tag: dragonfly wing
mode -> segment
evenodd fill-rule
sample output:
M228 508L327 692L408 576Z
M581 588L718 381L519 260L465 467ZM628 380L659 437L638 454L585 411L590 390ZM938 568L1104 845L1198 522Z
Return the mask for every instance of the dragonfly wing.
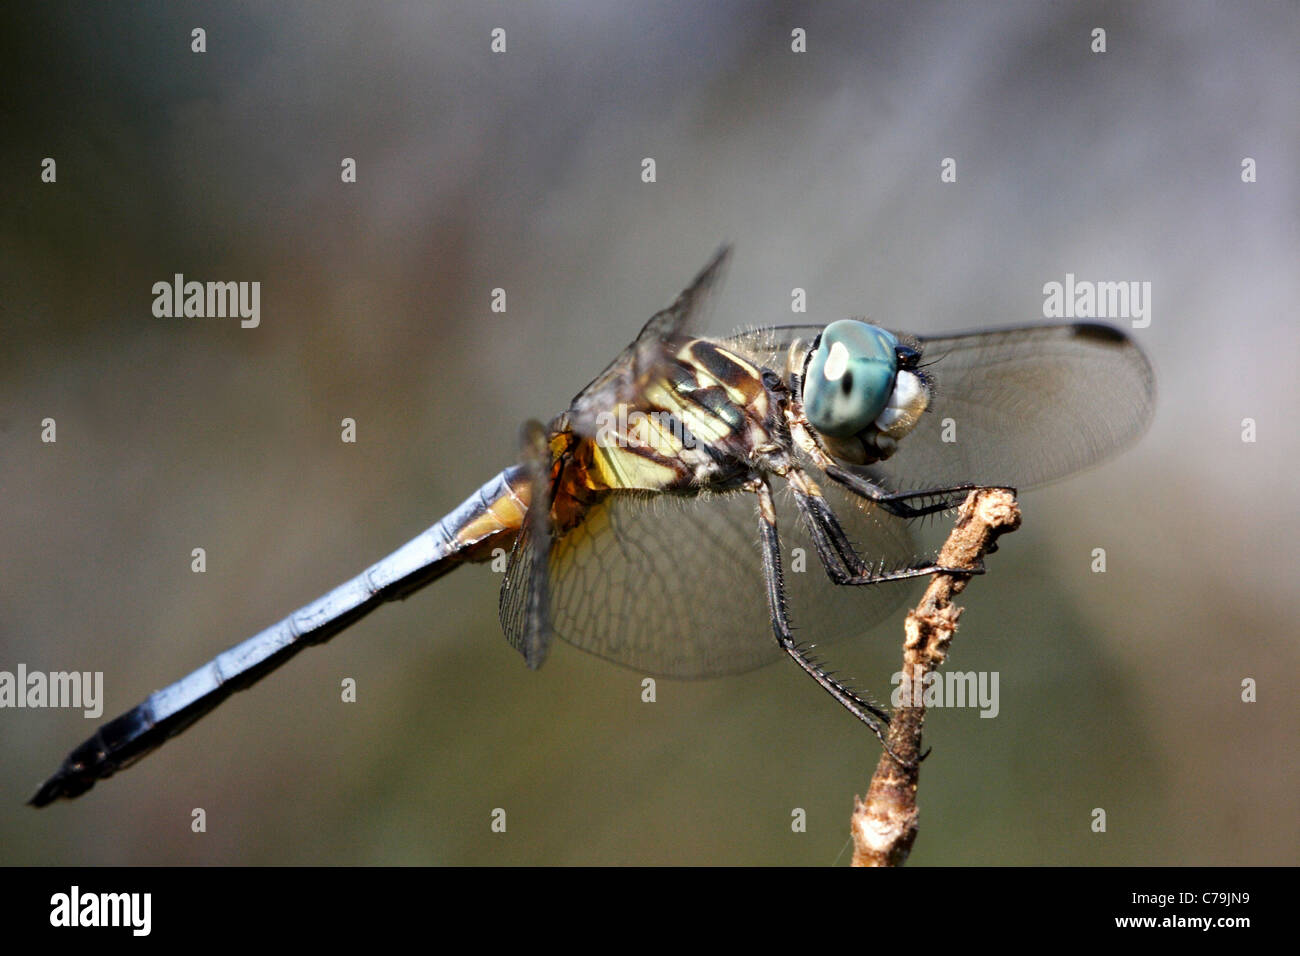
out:
M570 430L588 437L597 433L603 416L622 404L635 405L643 395L646 384L658 375L671 360L679 345L702 324L714 293L720 288L732 248L724 244L705 267L671 305L652 316L632 343L606 369L574 398L567 413Z
M745 357L760 367L766 367L785 376L791 371L803 371L790 368L791 347L797 345L801 346L800 355L806 354L806 350L822 331L825 326L817 325L789 325L761 327L741 330L722 338L723 344Z
M1030 326L921 338L897 331L900 340L921 347L923 369L932 379L934 394L930 407L890 459L859 471L897 491L962 484L1008 485L1022 489L1056 480L1107 458L1135 441L1148 424L1154 409L1154 375L1145 355L1125 333L1108 325L1085 324ZM755 362L787 375L822 329L817 326L785 326L744 331L724 340Z
M701 678L749 671L779 658L766 602L759 547L756 503L752 494L738 493L690 496L614 494L591 510L584 522L552 545L549 578L553 633L573 645L651 676ZM790 615L802 638L817 643L859 635L898 607L913 590L898 582L869 588L835 587L828 579L787 491L780 489L776 497ZM915 546L904 523L834 488L825 490L849 534L865 556L891 567L915 561ZM502 625L517 648L529 574L525 563L537 552L521 540L502 594Z
M515 541L499 597L499 619L508 642L529 661L534 624L530 622L531 598L534 592L533 568L537 561L532 522L526 520ZM548 620L548 633L554 633Z
M1052 481L1099 462L1131 444L1146 428L1154 408L1154 372L1139 347L1122 331L1095 323L1017 328L921 339L923 368L935 382L932 404L913 432L900 441L896 455L874 467L895 490L965 483L1014 486L1022 489Z

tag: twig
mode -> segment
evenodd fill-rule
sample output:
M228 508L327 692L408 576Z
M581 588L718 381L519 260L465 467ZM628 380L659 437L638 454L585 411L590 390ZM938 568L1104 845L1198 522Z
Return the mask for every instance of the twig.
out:
M854 843L853 866L899 866L905 861L916 838L919 817L916 801L925 707L923 703L924 677L942 664L962 610L950 602L970 581L970 574L935 573L918 606L906 616L903 656L902 706L895 711L888 732L889 751L881 754L865 800L856 798L850 826ZM1020 513L1013 493L1003 489L981 489L972 492L960 508L956 523L936 562L947 568L980 568L983 555L995 549L996 538L1019 527Z

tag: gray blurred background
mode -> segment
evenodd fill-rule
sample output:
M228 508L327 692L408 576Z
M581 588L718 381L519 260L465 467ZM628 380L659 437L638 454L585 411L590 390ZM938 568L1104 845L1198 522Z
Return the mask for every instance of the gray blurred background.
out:
M471 3L6 5L0 15L3 116L0 224L0 668L103 670L108 718L316 596L418 533L514 458L520 422L557 413L728 238L738 245L713 328L859 316L922 332L1042 320L1043 284L1066 276L1153 282L1153 323L1135 334L1156 366L1159 401L1152 429L1132 451L1080 477L1023 495L1024 523L971 588L950 667L1001 673L1001 715L932 711L914 864L1296 864L1300 855L1295 585L1300 124L1297 4L886 4ZM0 711L0 863L122 863L843 863L853 794L864 792L879 745L792 666L704 683L659 682L658 704L641 704L639 676L562 645L532 674L499 633L495 573L475 566L371 617L230 702L159 752L78 800L35 812L23 801L95 723L70 710ZM198 280L261 280L261 327L244 331L234 319L155 319L150 286L179 272ZM882 695L898 659L902 613L855 646L833 646L828 656ZM808 316L790 315L792 287L808 289ZM343 416L360 423L355 446L338 441ZM57 185L38 181L43 157L57 158ZM341 158L357 159L359 182L340 183ZM1259 703L1240 703L1242 679L1259 681ZM507 53L489 53L489 31L507 29ZM358 681L358 703L339 703L342 678ZM58 444L39 442L44 417L58 420ZM190 53L192 27L207 29L207 54ZM958 183L940 183L939 162L957 159ZM1094 547L1107 549L1109 573L1089 572ZM492 288L508 290L508 313L489 311ZM1108 53L1089 52L1094 26L1107 29ZM1244 156L1258 161L1258 183L1240 182ZM645 156L657 159L658 183L639 181ZM793 807L807 810L808 833L790 832ZM493 808L508 810L508 832L489 831ZM189 570L195 546L207 548L207 574ZM794 27L807 30L808 53L790 53ZM207 833L189 831L192 808L207 811ZM1242 418L1258 421L1258 442L1241 442ZM1089 831L1095 807L1108 811L1107 833Z

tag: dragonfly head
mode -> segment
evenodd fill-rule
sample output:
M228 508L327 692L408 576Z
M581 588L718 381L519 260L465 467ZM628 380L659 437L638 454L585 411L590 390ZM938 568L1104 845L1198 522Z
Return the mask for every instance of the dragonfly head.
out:
M860 465L889 458L897 448L897 442L914 428L930 401L929 385L917 370L919 352L903 343L891 332L858 320L839 320L825 327L811 349L802 380L802 401L805 415L835 456Z

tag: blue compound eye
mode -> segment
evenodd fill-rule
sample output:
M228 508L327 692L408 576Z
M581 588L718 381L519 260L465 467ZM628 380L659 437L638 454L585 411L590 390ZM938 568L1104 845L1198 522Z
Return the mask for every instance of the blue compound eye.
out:
M857 320L839 320L827 326L809 363L803 387L804 411L809 421L819 432L832 437L849 437L866 429L884 410L894 387L897 370L897 338L887 331Z

